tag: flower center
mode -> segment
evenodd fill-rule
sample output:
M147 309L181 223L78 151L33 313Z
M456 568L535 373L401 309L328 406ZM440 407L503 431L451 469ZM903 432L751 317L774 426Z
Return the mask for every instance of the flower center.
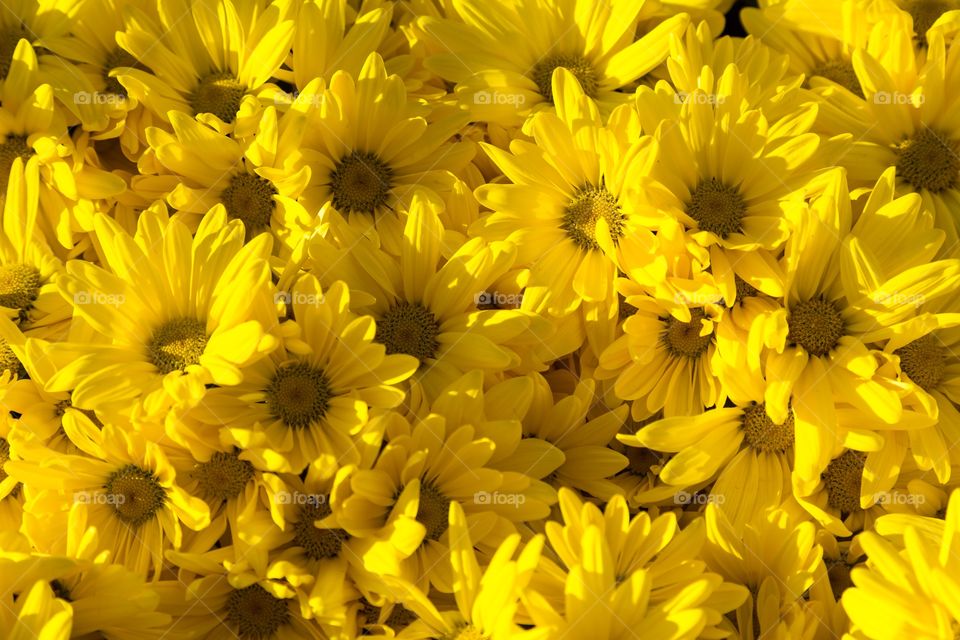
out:
M375 341L384 345L388 354L407 354L418 358L421 363L436 356L439 345L437 338L440 332L440 323L430 310L418 303L398 302L385 313L382 319L377 322Z
M372 214L386 204L392 184L393 170L373 152L355 151L341 159L330 176L330 187L333 205L340 211L367 213Z
M254 584L242 589L236 589L231 592L226 603L227 619L239 633L240 639L265 640L272 639L279 629L290 622L290 616L287 601L275 597L258 584Z
M858 78L851 61L845 60L832 60L823 63L811 70L810 76L820 76L836 83L844 87L863 99L864 95Z
M958 153L957 144L941 133L925 127L895 147L897 158L896 170L898 175L917 190L925 189L935 193L956 188L960 182L960 157Z
M151 362L164 374L177 370L184 370L188 366L197 364L204 352L207 342L207 338L204 324L193 318L179 318L168 322L155 331L148 344L148 351Z
M907 9L912 18L914 27L915 39L921 47L926 45L926 33L942 14L952 9L948 3L935 0L917 0L910 3Z
M683 356L693 359L699 358L708 348L714 338L712 332L701 337L702 324L705 314L701 308L691 309L691 322L681 322L671 315L662 321L665 328L662 333L662 341L673 356L679 357Z
M597 98L599 86L599 79L597 71L589 60L583 56L575 54L571 55L557 54L542 59L533 66L531 73L531 77L536 84L540 93L551 105L555 99L552 93L552 79L554 70L561 67L567 69L575 76L582 88L584 93L591 98Z
M449 524L449 507L451 502L432 482L424 481L420 486L419 506L416 518L426 529L425 539L437 541L446 531Z
M58 579L55 579L50 581L49 585L55 597L68 602L73 602L70 591L63 582Z
M288 427L301 429L306 428L322 419L329 408L329 402L333 395L329 386L329 381L323 370L303 362L296 362L280 366L266 391L267 403L273 416L283 421Z
M837 509L842 513L850 513L860 510L861 483L866 456L863 452L848 450L830 462L822 476L824 480L828 494L828 505Z
M112 70L119 68L126 68L145 69L134 56L122 49L116 48L107 56L102 69L102 77L105 83L105 93L123 96L128 96L126 90L115 77L109 75Z
M822 297L818 297L799 303L793 307L788 317L788 340L793 344L798 344L815 356L825 356L836 347L845 330L845 323L840 310L835 302L829 301Z
M25 371L16 355L3 338L0 338L0 374L8 370L17 375L22 378Z
M19 310L21 322L26 320L26 313L38 296L41 284L41 274L36 268L23 264L0 265L0 306Z
M850 576L852 568L842 556L841 558L832 560L826 560L827 573L834 596L838 601L846 590L853 587L854 585Z
M396 631L402 630L417 620L417 616L398 603L394 607L384 623L387 626Z
M895 355L899 356L901 369L913 382L925 390L930 390L936 387L944 376L946 365L946 349L933 334L928 334L914 341L895 351Z
M136 465L129 464L110 475L104 487L118 518L127 525L138 527L151 519L164 505L166 498L165 491L154 474Z
M0 198L5 197L10 172L14 161L17 157L22 158L26 162L33 154L33 150L27 146L27 136L21 135L9 135L6 139L0 146L0 190Z
M30 39L29 35L22 22L20 25L7 27L6 29L0 30L0 79L5 79L9 72L12 64L12 60L16 47L21 39Z
M229 218L241 220L244 224L248 239L269 227L271 218L276 206L273 197L279 193L276 187L269 181L256 175L245 173L237 173L231 179L229 184L222 192L220 198L226 209Z
M725 184L715 177L700 180L691 194L691 198L686 207L686 213L696 221L699 229L711 232L725 240L730 234L742 231L742 220L746 213L747 207L745 201L737 188Z
M324 502L320 504L305 504L300 507L298 519L294 526L295 544L303 549L306 556L313 560L336 557L341 551L342 544L348 537L344 529L335 529L319 528L314 525L316 521L325 518L331 514L331 508Z
M586 185L577 189L571 202L565 211L561 227L576 244L586 250L596 250L600 248L596 238L596 228L598 220L603 218L609 227L612 241L616 244L622 236L625 217L616 198L603 187Z
M746 298L759 296L760 291L738 276L735 276L735 281L736 301L741 302Z
M193 472L199 486L199 491L202 496L209 500L221 501L237 497L243 490L248 482L254 475L254 466L248 461L239 459L238 453L216 452L208 461L197 465Z
M10 460L10 446L8 441L4 438L0 437L0 482L3 482L8 476L4 469L5 463Z
M193 109L195 114L210 113L216 116L226 123L233 123L246 89L243 85L238 82L232 74L223 72L214 72L203 77L189 97L188 101Z
M765 409L765 404L761 403L753 406L745 410L742 421L745 439L748 445L758 451L766 453L784 453L794 445L794 416L791 410L783 424L778 425L769 418Z
M625 453L628 460L628 466L627 471L634 475L645 477L650 473L652 468L660 463L660 459L658 453L650 449L642 447L627 447Z

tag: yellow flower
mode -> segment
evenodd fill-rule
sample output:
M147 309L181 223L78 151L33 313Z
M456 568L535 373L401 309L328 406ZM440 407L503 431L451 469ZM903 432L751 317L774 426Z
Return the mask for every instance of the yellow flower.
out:
M517 623L520 602L537 566L543 546L543 536L535 537L520 548L520 535L515 534L506 538L497 548L486 567L481 568L471 537L471 529L460 503L453 502L449 504L450 552L447 561L453 577L454 602L439 607L421 590L409 582L393 578L386 579L407 610L420 618L404 629L404 633L419 637L440 637L456 640L469 640L487 638L511 638L544 637L536 632L525 633Z
M852 228L850 198L842 171L834 170L825 174L811 205L798 205L799 226L787 245L785 308L773 313L764 342L770 347L765 358L766 389L764 398L769 416L778 424L786 418L788 402L792 402L796 426L795 480L802 496L818 482L821 473L844 439L836 423L843 403L863 413L866 420L894 426L907 412L900 396L905 395L875 355L874 343L890 335L889 327L919 314L924 304L957 287L959 263L952 260L928 262L937 249L917 243L918 255L907 251L887 267L874 249L930 236L922 231L912 238L899 233L897 224L885 222L889 219L911 220L920 204L915 195L890 202L880 194L892 192L889 182L879 181L877 196ZM871 470L872 477L886 477L888 469Z
M183 537L182 524L195 531L205 528L210 522L209 508L198 498L189 496L176 480L175 471L160 446L148 441L142 434L107 425L80 445L84 455L60 455L42 448L23 448L20 452L23 459L7 463L7 472L24 484L24 490L30 495L30 503L24 515L24 530L34 547L52 553L64 543L61 527L66 527L67 512L72 506L86 509L88 521L96 529L115 561L144 576L149 570L157 577L163 566L163 554L167 549L180 547Z
M290 108L307 114L300 151L312 177L301 201L309 211L330 208L339 213L362 234L375 230L384 249L394 255L398 255L404 222L402 213L411 206L416 191L439 205L442 201L438 193L452 188L455 179L451 172L458 173L468 164L474 151L472 146L449 140L469 118L461 112L436 110L409 98L399 75L389 75L379 54L371 53L356 78L343 71L335 72L325 88L322 80L317 80L302 91Z
M278 117L276 109L271 106L264 109L252 141L241 143L216 131L181 112L171 112L169 116L172 133L153 127L147 129L146 137L158 163L160 175L141 175L133 178L131 188L149 198L164 198L173 209L202 216L219 203L226 209L228 219L243 221L247 240L262 232L271 232L279 240L277 248L287 239L290 249L311 229L306 213L296 200L307 184L310 172L304 167L293 169L297 154L294 122L299 114Z
M129 67L111 72L131 96L151 110L159 120L167 122L171 111L183 112L198 119L223 134L237 130L242 134L249 134L251 126L255 128L260 107L257 96L285 59L294 31L294 22L289 17L289 4L285 2L264 2L260 0L240 0L221 3L211 0L164 0L158 4L158 15L150 15L138 6L128 7L131 14L127 29L116 36L117 44L150 71Z
M957 531L960 526L960 492L953 491L944 520L914 516L885 516L876 522L876 532L865 532L858 538L867 558L866 566L854 568L850 573L854 586L843 594L842 603L852 623L852 637L882 640L908 637L912 638L945 640L954 637L960 621L956 604L960 598L960 587L955 580L958 573L958 543Z
M209 390L196 408L188 412L179 439L223 441L238 445L259 468L300 474L312 462L326 467L355 460L356 447L353 440L373 413L398 406L403 400L403 393L397 386L415 371L419 363L406 354L386 355L384 346L375 342L376 326L371 316L357 316L349 312L350 296L344 283L337 283L324 291L312 275L306 275L296 282L289 296L294 320L279 330L284 333L284 344L265 358L245 368L243 381L235 386ZM192 421L203 424L203 434L199 438Z
M600 379L616 378L613 389L616 397L631 402L631 416L636 420L643 419L662 409L666 417L693 415L717 403L721 396L721 389L710 364L716 349L714 326L722 311L715 305L690 308L684 306L671 313L652 297L644 294L626 297L626 302L636 310L623 321L623 335L611 344L600 356L600 365L595 375Z
M59 295L58 280L64 270L63 265L44 241L38 222L39 175L36 163L15 158L9 169L10 179L6 186L6 196L3 202L3 232L0 236L0 306L25 334L42 338L59 338L65 335L71 315L71 307Z
M683 33L689 17L682 13L666 19L639 38L635 38L638 23L649 3L637 2L627 5L601 6L586 0L533 0L492 4L476 0L454 3L454 12L445 19L426 17L419 19L419 26L439 52L426 60L427 67L454 84L459 102L470 109L475 119L519 126L529 114L540 111L560 102L551 82L555 69L562 68L573 74L590 98L596 100L605 113L628 99L629 94L617 91L658 66L666 57L669 37Z
M494 212L480 219L470 231L489 240L507 240L518 245L517 265L530 268L530 278L524 293L522 309L562 316L578 311L584 301L597 303L600 314L616 307L614 284L617 272L617 244L651 221L640 205L637 191L657 159L656 147L649 137L634 141L617 133L629 125L603 127L596 104L586 96L572 73L562 68L552 76L557 103L557 111L536 114L526 126L535 141L514 140L508 153L490 145L482 146L509 181L484 184L475 191L479 202ZM615 121L632 116L625 106L610 118Z
M439 206L424 191L418 191L411 204L399 242L399 257L395 258L380 248L373 240L357 235L352 227L341 224L331 225L334 234L342 234L343 249L337 249L325 239L315 239L310 243L311 270L332 279L343 279L356 296L358 311L372 315L376 321L374 341L385 346L387 354L405 354L419 359L420 365L411 381L412 393L423 393L431 401L445 387L470 370L477 369L492 375L520 366L521 360L514 347L526 347L535 343L533 314L524 311L479 309L479 303L492 282L513 267L516 247L506 242L485 242L480 238L473 238L460 245L446 235L438 215Z
M277 323L269 286L270 237L262 235L244 246L244 230L240 221L227 221L223 209L206 214L193 238L179 217L168 218L160 207L142 213L135 236L131 236L105 215L97 217L96 228L107 258L102 267L83 261L71 261L60 283L61 293L73 303L75 316L89 328L87 341L55 343L49 349L50 358L61 365L46 384L47 391L72 391L72 404L80 408L130 415L138 412L154 417L173 404L193 404L205 394L207 384L236 385L242 380L241 368L259 359L278 344L267 332Z
M559 492L564 524L549 521L546 532L551 547L565 567L565 571L557 567L551 573L559 577L559 584L544 583L536 579L522 600L537 628L551 629L554 636L583 640L600 637L616 640L632 638L640 628L648 638L694 638L718 632L725 613L734 611L747 595L745 588L727 583L718 575L705 571L703 563L694 559L705 541L703 522L698 521L681 531L674 515L668 514L654 519L644 512L631 519L625 500L620 495L611 499L602 512L596 505L582 502L569 488ZM541 591L549 584L554 593Z
M13 63L0 88L0 193L6 194L14 161L18 157L26 164L24 171L30 185L38 173L40 178L38 195L32 194L33 187L27 186L27 200L39 199L40 209L38 228L48 240L59 244L58 250L71 249L79 238L75 234L92 230L93 200L113 197L123 192L126 186L121 178L88 164L72 162L73 144L63 115L56 107L52 85L40 82L42 77L35 51L26 40L20 40L13 52Z

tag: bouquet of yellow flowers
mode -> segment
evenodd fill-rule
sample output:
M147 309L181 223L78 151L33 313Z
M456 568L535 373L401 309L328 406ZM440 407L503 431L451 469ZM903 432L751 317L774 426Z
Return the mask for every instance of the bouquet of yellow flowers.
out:
M447 640L953 640L960 637L960 3L956 0L764 0L747 8L728 0L7 0L0 16L0 640L353 640L363 637Z

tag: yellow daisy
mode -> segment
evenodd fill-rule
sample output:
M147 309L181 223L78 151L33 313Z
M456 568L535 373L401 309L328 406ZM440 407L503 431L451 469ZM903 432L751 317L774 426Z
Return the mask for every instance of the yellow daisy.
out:
M551 547L566 568L559 571L559 593L540 592L545 584L536 578L523 598L524 606L538 629L550 629L553 637L626 639L635 637L636 630L642 628L645 638L692 638L719 633L723 615L736 609L748 594L743 587L727 583L718 575L706 571L703 563L693 559L705 541L703 522L698 522L681 531L673 514L653 519L644 512L631 519L625 500L621 496L613 497L602 512L596 505L583 503L570 489L564 489L559 493L564 522L547 523L547 534Z
M9 170L10 179L7 185L2 218L3 232L0 236L0 305L24 334L44 338L61 338L66 333L71 315L71 307L59 296L58 280L64 270L63 265L44 241L42 232L38 227L38 206L39 184L38 165L15 158Z
M146 69L127 67L110 72L131 96L153 112L160 121L167 122L171 111L178 111L194 116L220 133L249 132L245 127L255 126L261 105L257 96L281 65L293 39L294 23L290 16L290 5L287 1L241 0L220 3L214 0L191 2L184 0L164 0L158 4L157 15L151 15L137 6L129 7L128 29L116 35L116 42Z
M929 262L937 247L925 244L923 231L911 237L898 233L898 225L885 222L891 218L904 223L915 218L920 203L916 195L892 200L889 182L879 181L877 197L871 199L855 227L851 227L850 198L842 170L826 173L812 204L798 207L799 225L785 252L786 277L785 308L774 312L764 343L772 347L766 352L764 369L767 380L765 395L767 413L779 424L786 418L788 402L792 402L796 428L795 479L803 494L813 486L844 438L837 426L838 404L843 402L859 410L870 424L895 425L906 413L901 396L906 395L876 356L875 342L889 334L888 327L918 315L924 303L957 288L959 264L951 260ZM875 250L883 246L902 246L904 240L914 241L918 253L903 252L901 258L885 266ZM887 469L876 469L869 475L886 478Z
M736 608L735 619L739 637L747 639L769 632L771 637L791 638L812 636L818 624L816 608L803 601L804 594L813 585L816 572L822 561L822 550L815 540L816 527L810 522L802 522L786 511L774 508L756 511L750 521L742 524L732 524L716 503L707 504L705 515L707 540L702 556L709 568L729 580L750 590L748 597ZM786 624L786 630L793 628L800 632L795 635L773 635L782 619Z
M672 313L649 295L635 295L626 297L626 302L636 310L623 321L623 335L611 344L600 356L600 365L595 374L598 379L615 378L613 392L619 399L631 401L631 414L634 420L641 420L662 409L666 417L694 415L706 408L722 402L722 390L710 364L716 349L714 326L722 311L717 305L690 308L684 306Z
M307 114L299 151L312 176L301 200L309 212L328 207L338 212L365 234L376 228L385 249L396 255L403 228L401 210L411 207L415 189L441 204L438 192L444 192L453 186L454 175L465 167L473 154L473 146L450 140L469 117L461 112L435 110L408 97L402 80L397 75L388 75L380 54L371 53L356 78L343 71L336 71L325 86L321 79L304 89L290 108Z
M166 549L179 547L182 541L182 524L195 531L210 525L210 515L206 504L198 498L190 497L176 481L175 471L159 446L147 440L140 434L107 425L81 447L86 455L58 455L49 450L32 448L22 450L23 459L6 463L7 472L24 484L31 498L24 518L24 531L33 545L42 550L50 550L63 543L60 529L52 524L59 520L64 527L70 505L80 505L87 510L87 521L98 530L104 545L118 563L144 575L149 571L156 577L163 567L163 554Z
M95 227L106 256L104 267L81 261L71 261L60 283L61 293L73 303L75 316L88 327L89 341L56 343L49 348L50 358L62 364L46 384L47 391L70 391L74 407L128 413L157 415L173 403L189 404L201 398L208 384L235 385L242 380L240 369L266 354L278 344L267 332L276 324L274 305L268 289L270 238L264 234L244 246L244 230L240 221L227 221L223 210L205 215L194 237L177 217L169 218L160 207L141 214L136 234L131 236L105 215L98 216Z
M576 311L584 300L604 304L610 309L617 303L614 294L617 244L643 225L653 224L659 214L646 215L637 195L657 159L656 146L649 137L635 141L615 134L629 125L603 126L595 103L586 96L573 74L563 68L552 76L557 100L557 111L537 114L527 126L535 141L514 140L509 153L487 144L482 146L510 182L486 183L475 191L480 204L494 211L476 223L470 232L488 239L513 241L518 247L518 265L530 267L530 279L525 290L522 308L562 316ZM615 121L632 117L625 106L612 117Z
M412 357L404 354L386 355L384 346L375 342L376 328L372 316L357 316L349 312L350 296L344 283L337 283L324 291L314 277L308 274L298 280L289 295L295 324L283 327L284 344L265 358L245 368L239 385L209 390L197 406L187 414L180 437L188 441L196 437L192 421L200 422L204 432L220 431L219 440L238 445L259 468L300 474L312 462L330 468L337 463L356 462L354 439L373 413L398 406L403 400L403 392L396 386L413 374L419 363Z
M29 177L39 172L40 188L38 196L40 213L38 227L49 241L58 244L60 250L72 248L77 240L76 233L91 231L94 211L93 200L113 197L124 191L125 185L120 178L93 166L73 162L71 156L75 151L63 114L56 108L52 86L41 82L41 73L35 51L26 40L20 40L12 52L14 64L0 87L0 193L6 194L14 160L19 157L26 163L25 174Z
M218 203L224 205L229 220L241 220L244 224L247 240L264 231L273 233L281 247L285 241L294 244L312 228L305 211L296 201L310 179L307 167L292 168L297 158L294 120L298 117L296 113L278 117L275 107L266 107L259 121L254 137L242 143L218 132L182 112L171 112L169 118L173 134L152 126L145 132L151 151L162 168L159 175L140 175L133 178L131 188L150 198L164 198L173 209L201 216Z
M493 375L520 365L521 359L514 347L534 344L533 328L537 327L529 313L515 310L479 310L476 303L492 283L514 265L515 247L507 242L485 242L480 238L474 238L459 246L446 235L438 215L438 207L424 191L418 191L413 198L399 243L399 259L387 254L371 239L358 236L353 228L342 224L331 225L335 233L343 233L339 250L323 239L314 239L310 245L310 271L323 280L344 280L362 299L356 310L372 315L377 320L374 341L386 346L386 354L405 354L418 359L421 364L412 379L412 391L433 399L448 385L470 370L477 369Z
M710 495L714 497L718 507L726 512L731 521L739 523L749 519L760 509L779 505L792 495L790 477L793 461L794 435L794 418L791 410L783 424L778 425L770 419L761 401L745 405L711 409L699 415L668 418L651 423L637 430L635 434L617 436L620 441L633 447L642 447L655 451L675 454L660 468L658 476L662 482L670 486L675 505L682 496L677 490L698 489L710 482L714 482ZM635 497L642 502L665 492L664 486L662 490L648 490Z
M830 117L819 125L827 135L848 134L837 149L838 163L847 168L852 187L869 188L888 167L896 167L897 194L917 193L922 196L925 209L934 213L937 226L948 233L946 248L954 247L960 238L956 211L960 203L960 129L953 116L956 102L952 89L960 78L960 48L954 46L947 48L942 34L934 34L925 61L917 60L909 34L905 29L891 29L881 45L855 51L853 57L854 71L864 91L864 100L834 95L826 103L831 109Z
M452 591L452 575L442 559L450 550L450 538L448 514L451 503L458 502L465 510L471 530L476 532L475 544L485 549L493 548L514 529L507 520L498 514L493 501L512 500L519 520L531 520L544 515L539 509L535 511L513 494L502 493L503 474L489 466L495 448L492 439L477 436L472 425L448 425L444 415L432 414L391 438L371 469L358 469L349 479L349 494L343 501L337 515L340 525L349 533L358 537L385 537L391 529L416 527L418 545L414 554L404 561L400 577L425 588L429 583L447 594Z
M449 507L450 541L449 565L454 577L453 588L454 602L439 607L422 591L411 583L388 578L387 582L397 592L406 610L418 616L418 620L403 629L400 637L441 637L462 640L477 638L535 638L544 636L536 631L526 632L517 624L518 611L523 594L536 569L543 546L543 539L540 535L529 541L521 548L519 535L511 535L500 544L487 565L481 568L471 537L471 531L462 507L454 501Z
M638 24L648 3L638 2L629 5L599 6L587 0L528 0L490 5L479 0L467 0L454 4L447 18L422 17L418 24L438 52L427 59L427 67L455 85L460 104L469 108L475 120L490 121L519 127L528 115L560 102L551 81L556 68L564 68L574 75L588 96L597 101L604 113L628 100L628 94L617 92L657 66L666 58L669 36L682 33L688 22L688 16L682 13L665 19L640 38L635 38Z
M956 584L957 566L957 530L960 525L960 493L953 491L944 520L909 516L888 516L877 521L877 531L861 534L860 543L867 556L866 566L853 569L850 576L855 586L844 593L842 603L852 622L852 638L872 638L882 640L908 637L936 639L952 638L960 625L956 604L960 595L960 585Z

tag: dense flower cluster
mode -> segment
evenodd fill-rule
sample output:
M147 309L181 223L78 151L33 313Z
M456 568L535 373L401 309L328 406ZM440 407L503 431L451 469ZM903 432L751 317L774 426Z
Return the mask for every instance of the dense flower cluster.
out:
M727 0L14 0L0 11L0 640L321 639L389 638L450 640L887 639L960 637L960 402L960 4L955 0L766 0L740 14L747 38L723 36Z

